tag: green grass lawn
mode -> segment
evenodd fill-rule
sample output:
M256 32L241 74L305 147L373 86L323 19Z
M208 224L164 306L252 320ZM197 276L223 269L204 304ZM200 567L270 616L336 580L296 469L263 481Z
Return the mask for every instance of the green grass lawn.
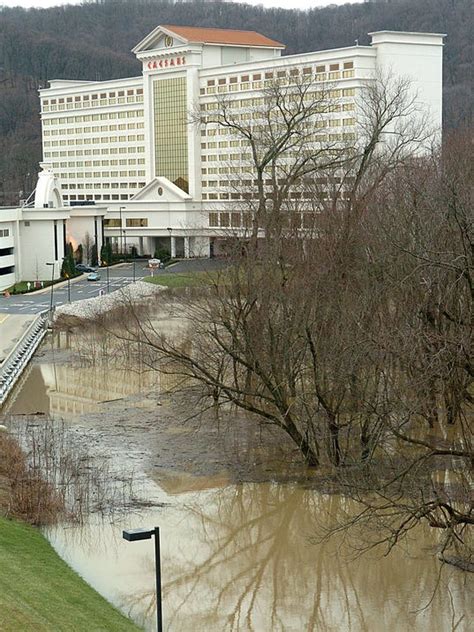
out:
M5 519L0 517L0 631L5 632L71 632L75 631L92 632L107 631L114 632L140 630L96 592L71 569L57 554L38 530L25 524Z
M41 286L35 287L35 281L21 281L16 283L12 286L6 289L12 294L21 294L36 291L39 289L45 288L51 286L51 279L42 281L43 285L42 287ZM54 285L61 282L65 281L67 279L61 278L54 280ZM80 273L70 277L72 279L73 279L80 275ZM28 291L28 283L30 283L30 288Z
M144 281L172 288L180 288L197 286L202 285L208 285L215 281L217 277L215 272L197 271L198 272L178 273L170 273L158 274L154 276L146 277L142 280Z

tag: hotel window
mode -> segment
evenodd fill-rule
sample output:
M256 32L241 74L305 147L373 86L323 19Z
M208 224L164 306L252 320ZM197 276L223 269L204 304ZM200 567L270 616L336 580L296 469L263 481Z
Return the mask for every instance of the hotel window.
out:
M343 89L342 92L342 96L346 97L351 96L355 96L355 88L350 88L346 89Z
M218 213L216 212L210 212L209 215L209 226L212 227L218 227L219 224L218 219Z
M230 223L230 214L227 212L222 212L224 213L220 213L220 226L223 227L229 227Z
M126 221L126 227L147 227L148 225L148 219L146 218L127 218Z

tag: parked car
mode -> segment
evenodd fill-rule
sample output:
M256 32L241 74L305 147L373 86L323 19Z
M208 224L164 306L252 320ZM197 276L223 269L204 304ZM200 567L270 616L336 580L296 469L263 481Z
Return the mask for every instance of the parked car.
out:
M80 272L90 272L88 273L96 272L96 268L82 264L76 264L75 267L76 270Z
M92 272L88 274L87 279L89 281L97 281L101 279L100 274L99 274L96 272Z

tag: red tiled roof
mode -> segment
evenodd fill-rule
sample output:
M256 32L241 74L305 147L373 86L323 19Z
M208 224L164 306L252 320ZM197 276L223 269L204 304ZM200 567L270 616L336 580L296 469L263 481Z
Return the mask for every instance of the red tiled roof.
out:
M248 31L213 28L205 28L181 26L163 25L161 27L175 34L191 43L203 43L222 44L244 46L278 47L286 48L283 44L254 31Z

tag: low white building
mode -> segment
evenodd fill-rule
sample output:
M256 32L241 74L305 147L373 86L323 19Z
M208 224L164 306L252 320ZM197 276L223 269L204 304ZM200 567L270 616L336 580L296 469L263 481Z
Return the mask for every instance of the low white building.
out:
M45 164L43 170L39 175L33 203L18 207L0 207L0 292L20 281L40 281L59 278L67 242L80 243L88 232L93 243L97 244L99 252L103 242L103 220L107 208L93 205L73 207L64 206L60 189L56 178Z

